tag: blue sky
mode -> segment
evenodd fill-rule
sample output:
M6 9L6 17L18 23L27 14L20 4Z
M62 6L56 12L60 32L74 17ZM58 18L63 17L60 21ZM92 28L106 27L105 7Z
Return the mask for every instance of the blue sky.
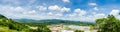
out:
M9 18L16 19L24 19L22 18L29 19L41 20L46 19L57 19L68 20L83 21L94 22L96 18L97 19L100 18L107 17L107 15L112 14L115 16L116 16L116 18L120 19L120 15L117 14L120 12L120 0L0 0L0 14L4 15Z

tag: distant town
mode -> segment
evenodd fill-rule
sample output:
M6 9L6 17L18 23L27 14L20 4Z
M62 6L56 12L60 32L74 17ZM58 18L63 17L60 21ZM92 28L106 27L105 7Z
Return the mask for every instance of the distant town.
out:
M53 24L55 25L51 25L47 26L52 32L74 32L76 30L80 30L86 32L97 32L98 30L98 28L91 29L90 26L84 26L72 25L65 25L61 24L57 25ZM32 29L37 29L37 27L29 27Z

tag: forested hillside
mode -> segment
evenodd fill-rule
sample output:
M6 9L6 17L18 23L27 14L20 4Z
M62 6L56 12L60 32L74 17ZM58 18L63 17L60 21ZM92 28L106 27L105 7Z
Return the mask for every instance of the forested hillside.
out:
M40 31L45 32L50 32L50 30L46 27L47 26L42 24L38 25L33 25L35 26L32 25L19 23L16 21L11 20L13 19L9 19L2 15L0 15L0 32L42 32ZM38 27L38 28L34 30L29 28L32 26L34 27Z
M60 24L69 25L78 25L82 26L93 25L95 23L89 22L77 21L64 20L56 19L48 19L42 20L38 20L26 19L13 19L21 23L32 23L37 24L38 23L39 24L40 23L48 25L56 24Z

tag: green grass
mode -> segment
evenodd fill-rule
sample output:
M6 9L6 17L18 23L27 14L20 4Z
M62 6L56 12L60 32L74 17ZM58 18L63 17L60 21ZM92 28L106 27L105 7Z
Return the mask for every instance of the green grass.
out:
M7 27L0 26L0 32L24 32L26 31L22 31L12 30Z

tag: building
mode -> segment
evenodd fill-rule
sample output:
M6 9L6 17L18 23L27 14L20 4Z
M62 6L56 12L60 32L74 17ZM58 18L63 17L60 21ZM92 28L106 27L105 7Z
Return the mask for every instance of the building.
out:
M60 25L52 25L48 27L50 28L49 29L53 32L61 32L62 26Z

